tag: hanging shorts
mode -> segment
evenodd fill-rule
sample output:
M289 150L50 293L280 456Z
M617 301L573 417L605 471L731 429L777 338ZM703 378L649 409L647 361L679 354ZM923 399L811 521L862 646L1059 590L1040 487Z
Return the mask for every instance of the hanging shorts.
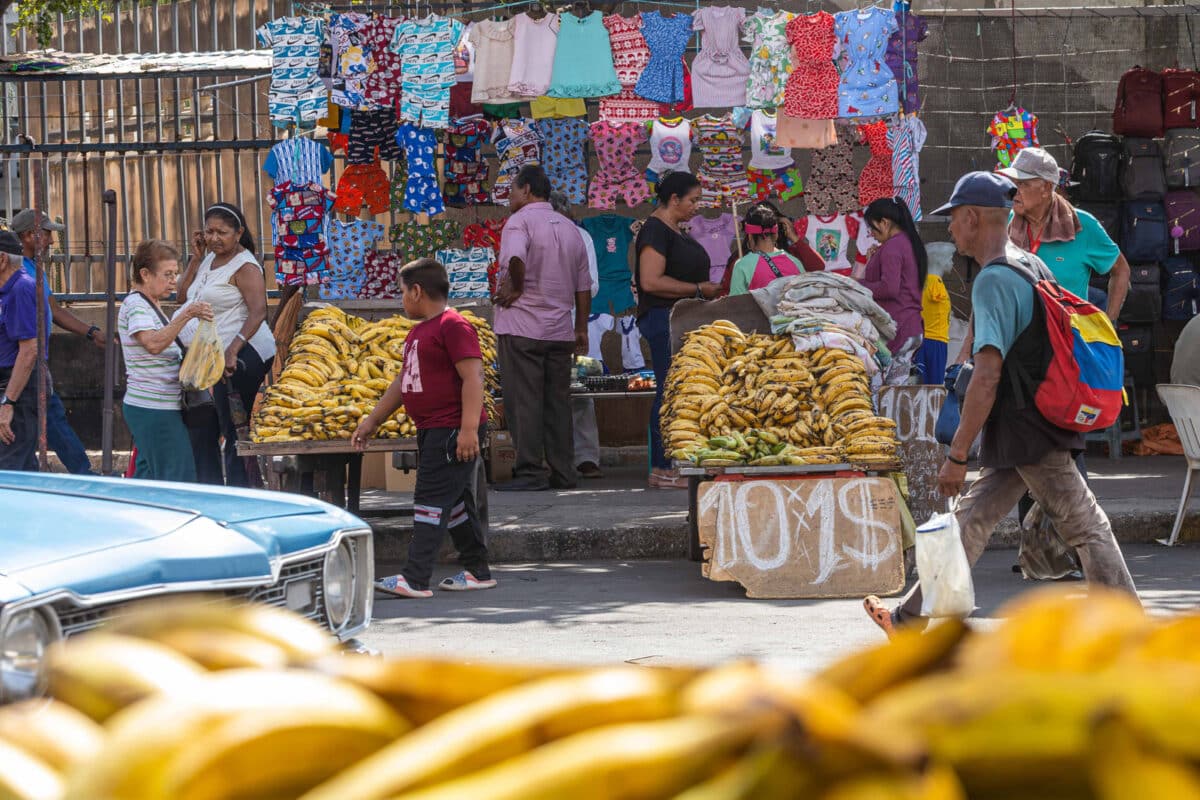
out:
M391 210L397 212L404 211L405 188L407 181L407 160L402 156L392 163L392 176L390 186L390 192Z
M556 98L545 96L541 96L531 99L530 104L530 112L533 119L552 119L586 117L587 113L585 102L582 98Z
M614 209L618 198L622 198L628 207L633 207L649 200L651 195L645 176L640 173L616 177L611 177L604 173L598 173L592 180L588 193L588 205L593 208L604 209Z
M314 75L313 79L272 80L268 93L268 103L269 113L273 126L286 129L291 123L303 128L313 128L319 119L326 113L328 92L323 82Z
M355 217L360 215L364 206L374 215L386 213L390 208L389 192L390 182L379 164L349 164L339 179L336 192L337 198L333 206L334 210Z
M482 106L484 114L495 119L517 119L522 117L521 103L492 104L484 103Z
M394 112L390 109L373 110L352 112L353 120L347 152L347 163L352 164L373 164L377 159L394 160L403 155L396 139L398 125ZM379 150L378 156L374 153L377 146Z
M450 122L449 110L450 98L450 87L442 87L419 83L403 82L402 87L400 114L400 120L431 129L446 129Z
M701 171L697 176L701 186L701 197L699 203L701 207L717 208L732 204L735 201L741 203L747 202L749 198L749 184L745 171L727 174L714 174Z
M327 276L329 267L328 262L329 251L325 243L321 241L311 247L289 247L281 245L275 248L275 267L277 283L281 285L313 285L319 283Z
M396 141L403 147L408 171L403 205L405 210L417 213L438 214L446 211L436 173L436 135L433 130L406 123L397 128Z
M750 195L753 200L762 201L774 196L781 200L786 201L803 194L803 185L798 169L794 167L783 169L759 169L747 167L747 176L750 186Z

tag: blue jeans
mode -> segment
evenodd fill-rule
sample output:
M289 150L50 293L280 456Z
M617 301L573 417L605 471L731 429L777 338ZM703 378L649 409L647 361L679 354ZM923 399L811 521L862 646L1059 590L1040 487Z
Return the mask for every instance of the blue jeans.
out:
M667 375L671 360L669 320L671 308L652 308L638 319L638 328L650 346L653 370L656 378L656 391L650 414L651 467L659 469L669 469L672 464L665 453L660 428L660 413Z
M47 446L56 453L64 466L71 474L82 475L94 474L91 463L84 446L68 422L64 406L57 392L52 391L48 398L46 423L47 427Z

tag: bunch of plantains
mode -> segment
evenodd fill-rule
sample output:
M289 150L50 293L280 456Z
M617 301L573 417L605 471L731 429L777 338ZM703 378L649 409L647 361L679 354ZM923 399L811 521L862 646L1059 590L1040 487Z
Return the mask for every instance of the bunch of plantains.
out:
M47 671L50 698L0 708L0 797L93 800L277 798L380 800L542 799L675 800L965 800L969 798L1159 798L1177 800L1200 795L1200 614L1153 620L1131 597L1093 588L1087 596L1057 587L1029 593L999 612L999 627L979 634L956 620L900 632L890 642L846 656L815 676L797 677L746 661L710 668L624 666L583 668L343 655L324 631L281 609L196 601L158 602L51 649Z
M768 466L848 463L866 465L890 464L896 462L895 422L874 414L866 368L858 357L836 348L797 353L790 336L745 335L731 321L719 320L686 334L682 347L672 360L664 395L661 423L665 447L674 459L709 466Z

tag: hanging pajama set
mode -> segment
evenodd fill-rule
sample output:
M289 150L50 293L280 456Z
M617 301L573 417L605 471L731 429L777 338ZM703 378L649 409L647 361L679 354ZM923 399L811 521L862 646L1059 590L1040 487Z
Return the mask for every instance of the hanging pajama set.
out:
M570 204L583 206L587 201L587 184L586 147L589 131L588 125L583 119L547 119L534 122L534 126L543 138L543 165L550 180L552 190L562 191Z
M705 115L693 121L693 139L702 157L697 176L701 185L701 195L700 206L717 208L735 201L744 202L748 200L749 194L748 180L742 160L743 134L733 123L731 114L727 113L721 116Z
M857 175L853 162L853 143L858 137L851 129L838 132L838 142L813 153L809 177L805 189L805 201L809 214L848 213L859 210L857 184Z
M397 142L404 148L408 172L403 205L407 211L436 215L446 211L436 172L436 153L437 145L436 134L432 129L420 127L410 123L403 123L397 131Z
M643 71L635 87L637 94L646 99L668 104L681 102L685 99L684 86L685 63L682 58L692 34L692 18L690 14L680 13L665 19L658 11L642 12L643 34L651 53L649 62Z
M327 147L321 142L306 136L286 139L278 142L273 146L264 160L262 169L271 177L273 186L288 183L299 185L314 184L321 185L325 174L333 163L333 156ZM270 219L272 228L272 241L276 242L280 233L276 216L272 214Z
M635 91L637 83L650 59L650 51L642 32L642 18L639 14L629 18L614 14L604 17L604 25L608 30L614 65L621 89L617 95L600 99L599 120L617 124L628 122L644 122L659 117L659 104L638 96Z
M365 254L363 265L363 279L359 293L360 298L367 299L400 300L400 293L397 286L398 271L406 262L402 256L397 253L389 251L371 250Z
M378 160L371 164L349 164L340 177L337 186L337 198L333 210L355 217L359 216L365 208L372 215L387 213L391 207L390 196L391 185Z
M492 125L479 114L461 119L453 119L446 135L443 192L446 204L455 207L482 204L488 201L489 188L488 181L488 166L481 153L483 144L490 136Z
M485 247L492 250L497 259L489 266L487 275L489 290L492 296L496 293L499 268L499 255L503 228L508 217L481 220L479 223L474 223L467 225L463 232L462 240L465 247Z
M918 56L918 44L927 38L928 28L924 18L909 11L898 3L899 29L889 40L885 59L895 78L900 94L901 110L910 113L918 111L920 107L918 78L917 74Z
M498 124L493 134L493 141L499 162L497 177L492 192L492 199L495 204L507 206L513 180L521 168L529 164L540 164L542 140L534 121L529 119L509 119Z
M443 129L449 126L450 90L456 82L454 50L462 36L463 24L457 20L432 14L422 19L406 20L396 27L389 49L401 58L401 93L400 120L429 129Z
M385 227L382 223L363 221L344 223L335 219L330 221L328 233L328 245L330 253L330 269L328 281L319 287L319 296L323 299L344 299L357 298L362 288L365 278L363 269L367 253L374 249L385 233Z
M379 159L396 160L404 156L396 141L397 124L395 111L390 108L351 112L353 121L347 148L347 164L373 164Z
M631 218L611 214L605 214L583 220L580 225L591 236L597 259L598 290L593 298L591 308L593 313L604 313L620 315L635 307L636 303L631 291L630 246L635 238L630 228Z
M431 220L427 225L414 220L393 225L389 232L394 251L401 260L401 265L422 257L428 256L437 250L455 247L462 237L462 229L458 222L444 218Z
M745 105L747 83L750 71L749 62L739 47L739 34L746 18L745 9L731 6L711 7L702 8L693 14L693 29L703 32L701 49L694 58L691 71L692 77L693 105L697 108L716 107L731 108Z
M395 113L401 98L402 63L399 55L392 52L390 48L397 27L403 20L376 14L360 28L360 35L369 47L371 58L371 65L364 87L365 102L369 107L388 109Z
M835 15L835 33L841 45L841 56L846 60L840 77L838 105L838 118L887 116L899 111L898 90L895 77L885 63L884 56L888 39L899 28L893 10L874 7L865 9L840 12Z
M335 197L318 183L299 184L288 181L275 186L268 194L268 202L273 210L275 237L275 260L276 280L279 285L311 285L321 282L328 273L328 249L324 235L326 219Z
M651 192L655 190L660 175L667 171L690 172L690 159L692 151L692 127L690 121L680 116L675 122L662 119L654 120L651 126L649 141L651 159L647 166L645 175Z
M803 185L789 148L778 145L776 133L779 117L762 109L757 109L752 113L750 122L751 158L747 171L751 197L758 201L766 200L773 196L786 201L803 193Z
M491 297L488 278L489 272L497 257L494 251L486 247L465 248L449 248L436 251L435 257L446 269L450 284L449 298L454 299L482 299Z
M786 82L793 67L787 40L786 27L795 15L783 10L774 12L761 8L743 24L743 40L751 45L750 72L747 83L747 94L746 105L752 108L774 108L783 105Z
M370 19L370 15L356 12L331 14L329 28L332 51L330 102L339 107L350 109L366 109L365 87L370 67L370 48L361 30Z
M291 124L310 129L326 113L328 90L318 73L321 48L325 37L325 23L317 17L281 17L265 24L256 30L256 39L260 45L272 47L272 72L268 98L269 114L274 127L285 128Z
M633 162L636 148L647 139L647 133L644 125L636 123L616 125L606 122L595 122L590 127L593 146L596 152L599 167L591 182L588 195L588 205L594 208L613 209L619 195L630 208L648 200L650 193L644 175Z
M560 13L558 21L558 38L554 61L552 82L546 94L553 98L588 98L615 95L622 89L614 65L612 49L601 11L594 11L582 19L571 13Z

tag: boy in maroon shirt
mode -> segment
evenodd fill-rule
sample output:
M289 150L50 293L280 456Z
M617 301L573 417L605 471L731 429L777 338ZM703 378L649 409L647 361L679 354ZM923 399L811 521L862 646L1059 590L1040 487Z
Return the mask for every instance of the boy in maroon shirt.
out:
M454 309L446 307L450 281L442 264L428 257L406 264L398 274L406 316L421 322L411 329L404 344L402 373L390 386L373 411L362 420L351 441L360 451L382 423L402 405L418 430L418 463L414 502L414 533L403 573L378 580L376 588L404 598L429 598L434 561L448 529L465 570L439 584L443 590L462 591L493 588L497 582L491 578L487 557L486 530L479 513L476 495L482 435L487 426L483 403L484 380L481 350L475 328Z

